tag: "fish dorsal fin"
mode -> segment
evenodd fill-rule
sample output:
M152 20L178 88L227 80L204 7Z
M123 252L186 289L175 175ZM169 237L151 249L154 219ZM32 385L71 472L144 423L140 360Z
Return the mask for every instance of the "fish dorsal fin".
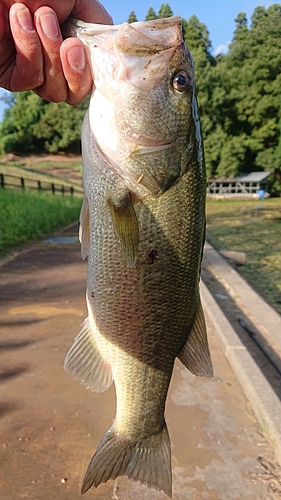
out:
M136 262L139 240L139 234L138 221L129 191L127 191L117 198L110 198L108 201L115 230L119 238L122 254L128 267L133 268Z
M83 202L80 214L79 240L81 244L81 251L82 259L84 260L87 255L89 254L90 240L90 222L89 209L89 205L87 197L85 197L83 201Z
M183 365L191 371L194 375L207 377L208 378L212 378L213 374L213 367L210 354L207 336L205 320L201 302L201 299L199 298L197 309L192 329L184 346L178 356Z
M83 385L95 392L103 392L112 384L112 373L111 368L104 360L98 350L93 332L90 326L88 318L87 318L82 325L82 329L76 338L65 359L64 368L66 372Z

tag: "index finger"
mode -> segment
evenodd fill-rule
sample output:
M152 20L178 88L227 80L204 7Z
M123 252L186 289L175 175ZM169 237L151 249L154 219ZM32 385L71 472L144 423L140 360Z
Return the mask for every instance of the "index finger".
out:
M43 58L41 44L38 36L35 30L32 18L28 8L23 4L18 3L13 5L10 10L10 25L16 51L16 56L7 71L7 78L9 78L9 87L11 91L22 91L32 89L42 84L44 80L43 63Z

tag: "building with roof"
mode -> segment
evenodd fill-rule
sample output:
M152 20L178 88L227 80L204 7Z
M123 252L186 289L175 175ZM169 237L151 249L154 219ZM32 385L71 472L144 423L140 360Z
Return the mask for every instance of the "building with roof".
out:
M258 192L261 191L268 192L268 178L271 174L270 172L266 172L254 172L233 178L212 178L208 180L207 187L207 196L210 197L222 198L227 197L235 198L250 197L248 198L258 197Z

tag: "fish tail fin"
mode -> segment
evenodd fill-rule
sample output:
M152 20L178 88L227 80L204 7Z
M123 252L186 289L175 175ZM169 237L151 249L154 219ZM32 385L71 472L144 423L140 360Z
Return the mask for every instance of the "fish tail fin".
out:
M157 490L163 490L170 498L172 496L171 452L169 434L165 422L163 428L160 433L138 441L132 441L123 437L115 432L113 427L107 432L97 449L90 462L84 478L81 490L82 494L86 493L91 487L96 487L101 483L106 482L110 479L125 475L129 478L146 485Z

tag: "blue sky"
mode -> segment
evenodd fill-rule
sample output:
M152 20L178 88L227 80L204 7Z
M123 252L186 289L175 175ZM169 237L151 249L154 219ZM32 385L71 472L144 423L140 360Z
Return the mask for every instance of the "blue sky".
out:
M237 16L239 12L246 12L249 25L251 16L255 8L260 5L267 7L276 1L256 0L202 0L192 1L172 0L168 2L171 7L174 14L178 14L187 19L188 19L194 14L199 18L200 22L205 23L209 31L214 54L221 52L226 52L228 43L231 41L235 25L234 20ZM131 11L134 10L138 20L143 20L150 6L152 5L157 14L162 3L166 3L166 0L143 0L140 2L136 0L117 2L114 0L104 0L102 2L106 8L113 17L115 24L119 24L127 20ZM2 118L5 105L0 99L0 121ZM0 98L4 91L0 87Z

